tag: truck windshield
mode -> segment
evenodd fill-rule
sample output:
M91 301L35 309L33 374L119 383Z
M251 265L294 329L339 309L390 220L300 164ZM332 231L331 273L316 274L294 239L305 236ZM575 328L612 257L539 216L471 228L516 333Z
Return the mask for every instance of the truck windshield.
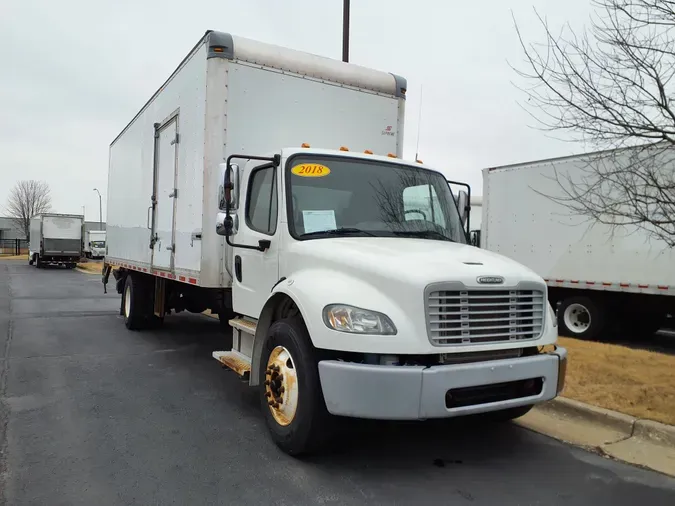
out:
M290 234L298 240L340 236L406 237L466 243L465 235L451 191L446 180L440 173L411 166L352 158L321 156L293 156L287 168L287 185L289 225Z
M101 248L105 247L105 241L92 241L91 244L92 247L97 248Z

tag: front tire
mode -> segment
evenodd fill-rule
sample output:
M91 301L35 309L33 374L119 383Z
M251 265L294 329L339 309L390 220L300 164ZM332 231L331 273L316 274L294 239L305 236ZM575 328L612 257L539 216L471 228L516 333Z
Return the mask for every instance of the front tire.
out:
M596 339L604 329L605 325L605 316L603 307L588 297L577 296L567 298L562 301L558 309L558 323L560 335L582 339Z
M525 405L492 412L486 414L486 417L489 421L498 423L503 422L507 422L521 417L527 414L535 405Z
M329 437L330 416L326 408L321 389L317 364L309 336L303 321L298 318L287 318L276 322L270 327L261 357L260 378L260 400L265 419L272 438L276 445L286 453L293 456L298 456L318 450Z

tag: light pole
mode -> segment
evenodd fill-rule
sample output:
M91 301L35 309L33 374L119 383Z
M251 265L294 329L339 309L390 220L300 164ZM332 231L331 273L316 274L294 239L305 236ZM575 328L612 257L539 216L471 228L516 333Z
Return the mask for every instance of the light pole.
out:
M99 198L99 230L103 230L102 227L102 200L100 192L97 188L94 188L94 192L95 190L98 194Z
M350 0L343 0L343 39L342 62L349 62L349 45L350 11Z

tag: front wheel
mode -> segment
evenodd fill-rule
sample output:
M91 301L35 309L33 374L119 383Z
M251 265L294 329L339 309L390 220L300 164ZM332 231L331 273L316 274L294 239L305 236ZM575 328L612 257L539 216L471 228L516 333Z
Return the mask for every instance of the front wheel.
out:
M525 405L487 413L486 412L485 416L489 421L496 422L505 422L513 420L521 417L528 413L535 405Z
M329 427L331 419L323 399L316 360L309 336L303 321L298 318L287 318L276 322L270 327L261 358L260 377L260 400L268 428L276 445L289 455L297 456L315 451L326 441L330 434Z

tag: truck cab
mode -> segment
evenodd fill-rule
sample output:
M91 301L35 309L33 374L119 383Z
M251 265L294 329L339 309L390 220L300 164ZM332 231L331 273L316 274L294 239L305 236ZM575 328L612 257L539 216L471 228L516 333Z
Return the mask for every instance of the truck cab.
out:
M388 156L349 152L348 147L335 150L289 147L271 156L232 155L221 167L220 210L217 219L217 234L225 236L231 256L224 260L232 268L233 351L214 352L214 357L233 369L248 372L250 385L260 385L270 429L278 443L290 453L304 451L314 436L307 427L326 414L375 419L416 419L441 418L495 411L509 418L524 414L533 404L554 398L564 385L566 350L559 348L542 354L541 347L557 341L556 319L546 297L546 284L538 275L514 261L469 245L463 215L443 174L425 165Z

